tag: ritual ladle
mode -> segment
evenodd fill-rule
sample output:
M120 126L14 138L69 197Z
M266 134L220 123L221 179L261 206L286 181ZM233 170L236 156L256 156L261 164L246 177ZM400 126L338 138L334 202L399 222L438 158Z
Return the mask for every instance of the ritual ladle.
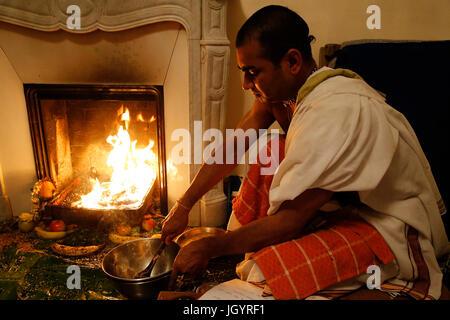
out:
M165 247L165 243L166 242L162 241L149 264L144 270L139 273L137 278L143 278L147 276L150 277L152 270Z

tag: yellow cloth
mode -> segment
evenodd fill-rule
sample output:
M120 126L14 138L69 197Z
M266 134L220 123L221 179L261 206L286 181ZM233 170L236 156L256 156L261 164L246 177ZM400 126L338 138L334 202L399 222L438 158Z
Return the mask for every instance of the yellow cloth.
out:
M358 74L350 70L346 69L328 69L323 71L312 74L303 85L300 89L297 96L296 105L297 105L318 85L324 81L332 77L337 76L344 76L350 78L362 79Z

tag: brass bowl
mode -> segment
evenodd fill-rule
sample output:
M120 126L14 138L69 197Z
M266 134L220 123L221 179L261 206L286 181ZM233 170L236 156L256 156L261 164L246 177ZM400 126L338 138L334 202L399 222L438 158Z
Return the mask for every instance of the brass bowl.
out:
M217 235L226 234L224 233L228 232L221 228L209 227L194 227L196 228L192 228L185 231L180 235L174 239L174 241L179 247L183 247L192 242L200 239Z

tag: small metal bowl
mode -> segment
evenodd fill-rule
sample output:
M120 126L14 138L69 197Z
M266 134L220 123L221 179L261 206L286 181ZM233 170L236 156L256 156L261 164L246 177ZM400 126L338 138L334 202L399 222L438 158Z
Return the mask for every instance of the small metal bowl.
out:
M180 235L176 238L173 241L181 247L183 247L193 241L195 241L203 238L212 236L216 235L225 234L226 232L225 230L221 228L209 227L195 227L197 228L192 228L185 231Z
M169 282L174 260L179 250L179 246L173 243L165 247L160 257L157 261L149 277L141 278L135 278L149 263L162 240L155 238L144 238L131 241L114 248L105 255L102 262L102 269L105 274L112 282L118 291L124 296L129 299L156 299L160 291L168 289Z

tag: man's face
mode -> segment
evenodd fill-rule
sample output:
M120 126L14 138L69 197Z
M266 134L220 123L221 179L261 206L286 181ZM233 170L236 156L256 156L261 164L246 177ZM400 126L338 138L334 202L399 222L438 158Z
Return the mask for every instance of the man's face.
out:
M248 40L241 46L237 48L237 60L239 69L244 72L244 78L242 86L244 90L251 90L256 99L266 102L276 102L285 101L292 98L296 93L296 89L293 89L293 80L289 73L283 60L277 67L269 60L263 56L262 48L257 40Z

